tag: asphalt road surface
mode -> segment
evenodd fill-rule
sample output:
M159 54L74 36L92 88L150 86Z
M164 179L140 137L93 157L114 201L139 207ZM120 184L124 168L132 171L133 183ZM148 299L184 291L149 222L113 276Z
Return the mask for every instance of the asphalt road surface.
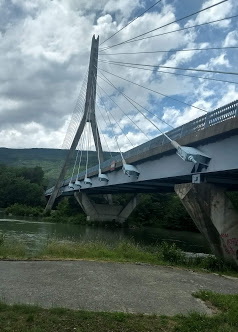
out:
M201 273L175 268L146 265L113 263L109 262L79 261L0 261L0 300L11 304L16 303L35 304L45 307L62 307L94 311L142 313L150 313L170 315L181 313L185 314L191 311L210 313L210 311L203 302L193 297L192 293L199 290L211 290L217 292L231 294L238 293L238 279L230 279L211 274Z

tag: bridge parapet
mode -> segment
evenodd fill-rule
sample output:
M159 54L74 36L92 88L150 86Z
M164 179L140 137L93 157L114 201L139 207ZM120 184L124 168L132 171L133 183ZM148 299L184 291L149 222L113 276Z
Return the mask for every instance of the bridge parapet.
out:
M233 118L238 116L238 101L234 101L234 102L228 104L215 110L212 112L207 114L205 123L205 127L208 127L224 121L228 119Z

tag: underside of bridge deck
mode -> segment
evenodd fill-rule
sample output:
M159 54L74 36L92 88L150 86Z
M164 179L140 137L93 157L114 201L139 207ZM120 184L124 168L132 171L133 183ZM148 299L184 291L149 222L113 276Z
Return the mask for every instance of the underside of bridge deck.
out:
M177 184L188 183L192 182L192 174L189 175L170 178L149 180L145 181L131 182L118 184L114 186L108 186L92 187L83 189L83 192L90 194L104 194L127 193L152 193L156 192L163 193L170 193L174 192L174 186ZM201 177L201 182L205 183L216 184L224 188L228 191L234 191L238 190L238 170L231 170L227 171L217 172L203 174ZM64 196L72 195L73 191L66 191L61 194Z
M125 221L133 211L136 207L138 203L138 198L136 194L131 198L124 205L112 204L97 204L85 193L78 192L74 194L77 201L87 216L87 221L105 222L109 221L110 222L124 223Z

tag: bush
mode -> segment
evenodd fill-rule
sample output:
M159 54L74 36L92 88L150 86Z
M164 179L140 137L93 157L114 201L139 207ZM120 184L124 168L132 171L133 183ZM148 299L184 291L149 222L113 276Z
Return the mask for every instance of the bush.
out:
M50 216L46 216L43 221L58 223L64 223L81 224L83 225L87 223L86 219L86 215L82 213L79 213L78 211L71 207L70 200L67 198L63 198L58 204L56 208L56 210L51 211L51 212Z
M171 244L170 244L166 242L162 242L160 246L159 247L159 255L164 261L177 264L178 263L184 263L186 259L186 257L183 251L177 247L175 243Z
M30 216L36 217L41 216L43 212L43 208L39 207L33 207L22 204L16 203L12 205L5 209L5 213L7 214L11 214L15 216Z
M215 256L210 255L202 259L201 265L202 267L210 271L219 271L223 272L231 268L231 266L230 266L221 259L216 258Z
M145 226L151 226L177 230L198 231L194 223L186 211L179 198L174 194L141 194L140 197L139 203L137 207L128 219L128 225Z

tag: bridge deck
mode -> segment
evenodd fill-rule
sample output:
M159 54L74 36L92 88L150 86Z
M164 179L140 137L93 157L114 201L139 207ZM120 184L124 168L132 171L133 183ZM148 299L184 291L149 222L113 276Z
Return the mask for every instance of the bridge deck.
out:
M91 193L114 192L153 191L157 191L159 186L161 191L172 191L175 183L178 183L191 181L191 170L186 173L186 164L191 164L180 160L175 154L175 150L163 134L143 144L124 153L123 155L127 163L138 165L147 160L150 161L155 160L164 156L173 154L176 158L175 162L180 167L182 162L185 170L185 174L177 174L176 180L171 172L172 179L168 180L170 178L169 173L165 177L157 179L154 178L145 182L141 183L141 179L127 184L118 182L114 185L102 186L96 186L95 188L87 187L81 189ZM238 134L238 101L235 101L218 109L194 120L168 132L167 135L172 139L178 141L179 145L200 146L209 142L209 144L230 136ZM222 182L221 178L229 178L233 177L235 181L237 171L238 161L236 166L233 170L224 168L220 170L220 174L218 177L218 169L214 168L215 173L208 169L209 176L214 179L219 177L218 181ZM121 155L118 155L102 163L101 167L103 172L111 174L111 165L114 160L115 164L115 172L122 167ZM88 177L94 177L98 175L98 165L88 169ZM85 175L85 171L78 174L77 178L83 180ZM63 184L64 187L68 185L70 179L66 179ZM49 196L52 188L45 193ZM64 191L64 194L73 194Z

